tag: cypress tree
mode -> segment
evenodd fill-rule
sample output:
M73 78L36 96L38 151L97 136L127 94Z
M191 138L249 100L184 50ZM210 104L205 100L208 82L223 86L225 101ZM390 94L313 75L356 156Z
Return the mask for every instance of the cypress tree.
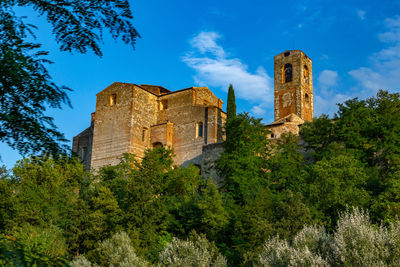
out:
M236 110L235 95L234 90L232 84L230 84L229 87L228 91L227 108L227 120L229 120L232 118L236 117Z

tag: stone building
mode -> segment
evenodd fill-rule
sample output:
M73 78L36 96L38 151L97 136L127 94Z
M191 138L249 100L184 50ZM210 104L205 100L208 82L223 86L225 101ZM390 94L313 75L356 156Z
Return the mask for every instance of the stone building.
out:
M271 130L270 138L279 138L282 133L290 132L298 136L300 126L306 121L311 121L313 117L313 93L312 70L312 61L306 54L299 50L286 51L274 57L274 122L266 126Z
M173 92L161 86L115 82L97 94L96 109L92 115L90 127L73 138L73 152L77 153L88 169L97 169L102 166L110 164L117 164L124 153L134 153L138 159L142 158L146 149L161 146L173 148L175 155L175 165L185 165L192 163L200 167L204 174L216 177L214 162L223 150L223 133L222 128L227 115L222 111L222 101L215 96L207 87L191 87ZM297 135L302 124L313 119L313 100L312 61L301 50L293 50L284 52L274 57L274 122L266 126L271 130L270 138L279 138L282 133L289 132Z
M95 169L108 164L113 165L118 163L121 156L125 153L135 154L138 159L142 158L146 149L161 146L173 148L175 155L175 165L186 165L190 163L201 166L201 158L203 146L209 144L222 141L222 127L226 117L222 109L223 102L219 99L206 87L191 87L173 92L161 86L115 82L97 94L96 109L92 116L90 127L74 137L72 150L80 156L87 169Z

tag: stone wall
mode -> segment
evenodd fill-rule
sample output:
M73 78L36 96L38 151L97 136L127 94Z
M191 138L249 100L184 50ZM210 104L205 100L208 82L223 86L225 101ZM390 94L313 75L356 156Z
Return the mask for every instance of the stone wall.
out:
M204 178L212 178L215 183L220 185L222 182L221 178L219 177L216 169L216 165L215 161L219 158L224 149L223 147L223 143L222 142L218 142L218 143L209 144L204 146L203 145L202 152L201 173Z
M72 152L80 158L82 163L85 167L86 170L90 170L91 166L92 151L93 135L93 131L94 127L93 122L90 127L89 127L78 135L73 138L73 141Z
M143 158L145 150L152 147L150 140L150 132L151 126L156 124L158 107L157 96L135 85L134 84L133 89L132 97L130 100L132 104L132 108L129 115L130 125L130 142L129 153L135 154L139 159ZM143 133L144 129L148 133L143 141Z
M93 127L93 139L91 163L91 167L95 169L108 164L112 165L117 164L123 153L134 153L138 159L142 158L146 149L151 148L155 145L162 145L173 149L175 156L174 160L177 165L187 165L191 163L201 166L202 147L206 144L218 142L223 138L222 129L226 116L221 110L222 102L207 87L194 87L172 92L160 86L127 84L128 83L114 83L97 94L96 111L96 117ZM79 134L74 140L73 146L78 146Z
M142 132L144 128L150 129L151 125L155 124L156 118L156 96L132 84L120 83L115 83L98 93L97 96L94 129L92 156L92 162L91 167L97 169L102 166L110 164L113 165L118 163L121 156L125 153L132 153L136 155L140 158L147 147L146 142L142 142ZM116 95L116 100L113 104L110 102L113 95Z
M297 123L280 123L282 124L270 125L269 124L268 129L272 132L269 134L269 138L274 138L272 139L280 138L283 133L289 133L289 132L295 135L299 135L300 125Z

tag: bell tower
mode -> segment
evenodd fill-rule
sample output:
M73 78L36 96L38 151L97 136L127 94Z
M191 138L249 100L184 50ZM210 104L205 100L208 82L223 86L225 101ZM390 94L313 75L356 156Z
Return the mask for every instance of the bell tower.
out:
M300 50L289 50L291 51L286 51L274 57L274 112L275 122L291 114L295 114L305 121L311 121L313 117L313 93L312 70L312 61L307 55Z

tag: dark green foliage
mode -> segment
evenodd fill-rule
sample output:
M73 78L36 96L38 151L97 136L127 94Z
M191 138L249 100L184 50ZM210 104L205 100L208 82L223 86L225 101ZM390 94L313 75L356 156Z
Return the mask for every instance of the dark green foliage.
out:
M371 216L374 221L383 220L392 220L400 216L398 201L400 192L397 185L400 163L400 93L391 94L385 91L379 91L377 96L364 100L353 99L339 105L339 109L334 119L330 120L325 116L315 119L310 123L306 123L301 130L301 137L305 140L306 148L314 150L314 160L318 161L327 158L331 161L334 156L345 155L351 158L342 161L338 168L343 168L346 161L357 162L353 167L346 164L350 173L357 169L362 172L357 174L359 180L355 181L348 180L353 184L348 191L356 194L357 188L368 191L371 198L367 205L371 210ZM334 177L341 174L335 172ZM356 188L352 187L357 184Z
M21 160L13 169L13 197L15 213L11 223L12 227L16 226L20 226L26 223L44 227L50 223L55 224L63 229L70 223L69 218L65 215L75 208L78 200L80 187L88 175L77 159L61 158L57 159L49 158L35 158Z
M271 145L274 151L266 162L267 168L269 171L267 175L271 184L271 189L278 192L282 190L291 190L294 192L302 192L304 185L304 177L307 172L307 166L302 152L298 144L298 137L290 133L282 134L281 138Z
M227 114L226 121L228 122L235 118L236 118L236 108L235 95L234 90L232 84L230 84L229 87L228 91L227 104ZM229 130L231 130L230 128L226 128L226 140L230 140L230 139L234 138L233 135L234 133Z
M103 264L130 260L158 265L161 254L170 247L169 242L185 249L185 239L193 240L193 230L210 240L227 259L230 266L253 266L259 264L259 255L266 240L270 239L270 248L285 245L273 236L287 239L290 245L300 241L293 240L305 225L322 225L329 232L319 236L329 240L328 234L333 234L341 215L351 206L369 209L372 221L390 225L400 217L399 145L400 95L381 92L376 97L363 101L351 100L340 106L337 116L332 121L324 115L303 126L300 137L289 134L282 135L280 139L269 142L266 137L268 132L259 119L242 114L228 120L226 126L233 134L225 143L225 149L217 163L218 172L224 178L222 186L218 186L200 176L197 167L174 167L172 150L161 148L146 151L143 159L139 161L132 155L126 154L117 166L105 166L94 174L88 173L76 159L65 158L34 157L18 162L12 173L0 168L0 251L0 264L9 263L28 265L39 259L46 264L60 264L80 254L87 258L77 257L75 263L87 261ZM302 238L308 238L307 231L317 233L321 227L314 226L303 229ZM109 241L120 235L121 242ZM299 259L305 254L300 250Z
M18 150L22 154L29 152L44 152L57 153L66 149L66 145L60 147L58 143L67 141L62 134L57 131L52 119L44 115L46 107L59 108L65 103L69 104L69 100L66 94L67 87L60 87L53 83L49 74L44 64L50 62L44 58L49 52L40 51L40 45L25 41L25 39L31 29L20 20L15 17L12 12L6 9L0 3L0 141L5 142L13 148Z
M263 188L267 183L265 172L265 164L269 154L269 147L267 137L268 129L262 124L260 119L256 119L246 114L240 114L236 117L226 122L226 131L231 133L232 138L226 140L224 147L224 151L221 156L217 161L217 168L221 177L223 177L224 181L223 189L230 194L235 201L239 203L243 203L254 198L258 190Z
M120 38L126 43L134 46L138 33L131 23L132 17L128 0L96 1L84 0L76 1L6 0L0 2L0 142L4 142L22 154L42 152L55 154L67 150L67 146L63 144L66 140L63 134L59 132L53 122L52 118L45 115L46 108L60 108L65 104L70 105L66 92L68 88L64 86L59 86L54 83L45 65L52 63L46 57L49 53L41 50L41 45L27 40L36 38L33 33L35 26L25 23L23 17L17 17L13 10L19 6L30 6L40 15L44 16L53 28L56 40L60 45L62 51L85 53L89 50L93 51L96 55L101 56L100 44L103 38L103 30L109 31L114 39Z
M65 257L67 253L67 248L66 246L60 230L51 225L48 229L44 229L27 224L19 228L18 228L9 235L0 235L0 265L5 266L67 266L67 260Z
M314 164L312 170L310 170L309 187L307 195L309 199L317 210L322 213L327 221L323 223L328 227L332 227L338 217L338 213L345 210L347 206L362 207L367 207L370 197L365 188L366 184L367 176L362 164L349 155L334 156L330 159L323 159Z
M0 168L0 233L4 231L6 226L9 224L13 217L14 211L14 204L12 191L13 187L12 182L8 179L9 177L7 172L5 168Z
M228 92L227 103L227 120L229 120L235 117L236 117L236 109L235 96L234 89L231 83L229 86Z

